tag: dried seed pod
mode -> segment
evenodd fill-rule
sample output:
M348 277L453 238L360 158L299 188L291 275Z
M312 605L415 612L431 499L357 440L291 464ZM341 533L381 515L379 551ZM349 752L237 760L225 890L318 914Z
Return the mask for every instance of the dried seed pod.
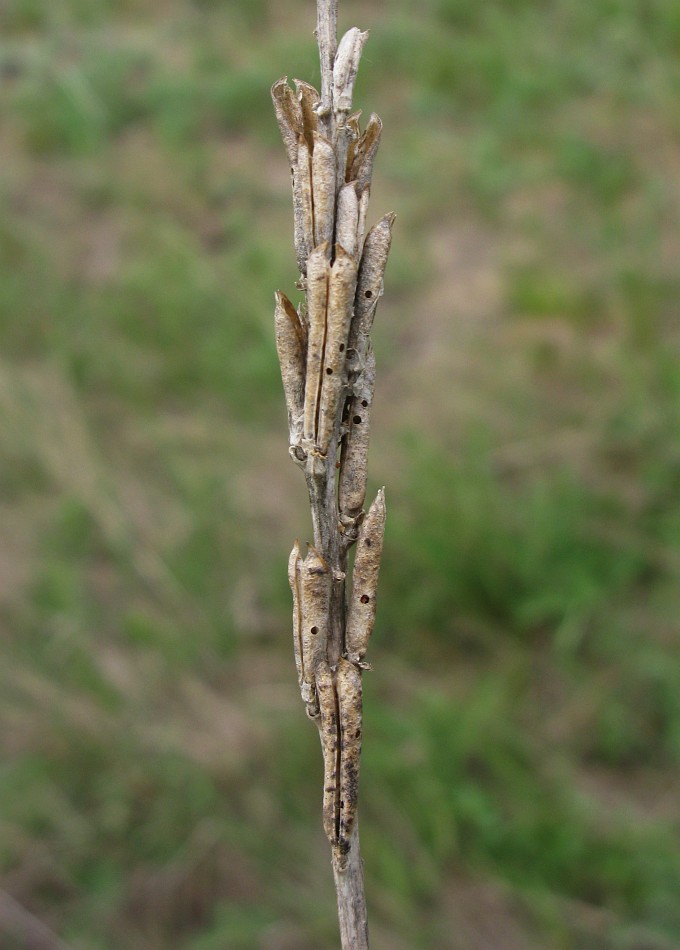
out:
M303 695L303 701L308 702L311 698L307 691L303 689L305 678L302 644L302 628L299 583L299 577L302 566L302 559L300 553L299 541L296 539L288 561L288 578L293 600L293 634L294 654L299 686Z
M359 122L361 114L361 109L350 115L346 118L345 126L347 142L347 148L346 163L344 171L345 175L345 180L350 180L350 172L357 144L361 135Z
M384 535L385 511L384 489L380 489L361 525L353 570L352 588L345 633L346 656L354 663L361 663L366 652L375 621L376 605L376 595Z
M354 825L358 808L358 789L362 735L362 688L361 671L355 665L344 658L339 659L336 675L336 690L338 701L340 748L340 788L337 844L336 859L342 867L342 858L349 848L349 841Z
M336 258L331 268L328 295L326 340L324 356L316 438L318 451L323 455L327 454L337 421L340 399L344 385L343 372L347 356L347 344L356 284L357 266L355 261L341 246L336 244Z
M301 138L298 143L296 164L293 175L296 252L301 273L305 273L305 263L314 245L314 226L311 157L310 150L304 138Z
M382 130L382 122L378 114L372 113L366 128L355 148L354 156L349 178L358 180L359 185L363 186L371 183L374 161L379 147Z
M304 276L306 272L307 244L305 236L303 204L301 186L298 175L297 163L292 170L293 214L294 236L294 243L296 258L296 263L300 274Z
M387 214L370 230L365 240L360 266L349 343L350 348L359 351L364 347L372 326L378 300L382 293L383 279L391 242L391 230L395 218L395 214Z
M303 132L303 120L300 105L287 82L287 77L283 77L272 86L271 93L275 112L291 168L295 166L297 158L297 144L300 136Z
M301 118L302 130L311 151L313 147L313 134L318 130L318 119L317 110L320 100L319 93L313 86L306 82L299 80L293 79L297 93L298 106L301 111Z
M336 168L334 149L329 141L315 132L313 137L314 145L312 155L312 184L314 227L314 246L327 242L332 242L334 224Z
M304 682L301 688L305 702L309 705L314 702L314 691L317 666L325 654L328 629L329 607L332 583L332 576L326 561L313 546L309 545L308 555L300 565L298 585L300 608L300 636L302 664L304 671Z
M337 842L339 830L340 773L340 747L338 701L332 674L326 660L322 659L319 663L316 672L316 683L320 712L320 734L324 764L323 807L323 828L328 839L333 845Z
M352 104L353 90L363 46L368 37L368 32L363 32L355 27L346 32L340 41L338 47L333 68L333 104L336 111L350 111Z
M366 355L364 369L354 385L354 393L350 401L347 422L348 432L343 436L339 476L339 505L341 521L348 526L360 515L364 505L368 473L367 467L370 427L370 415L374 392L375 380L375 356L370 346Z
M357 247L356 256L360 259L363 252L364 241L367 213L370 196L370 185L365 185L362 191L358 186L359 202L357 229Z
M275 335L288 416L290 439L291 446L298 444L302 436L302 428L304 404L306 344L306 330L302 325L292 304L282 292L278 291L275 296L276 303L275 314Z
M307 264L307 317L309 325L306 372L303 434L306 441L311 445L315 443L317 427L318 406L321 393L321 381L325 348L330 266L327 259L328 249L327 244L322 244L310 253Z
M303 299L300 303L297 312L299 322L305 335L305 348L308 334L308 325L306 301Z
M357 255L357 235L359 212L359 203L356 190L356 183L351 182L342 186L338 195L336 222L336 240L347 252L351 256L356 259Z

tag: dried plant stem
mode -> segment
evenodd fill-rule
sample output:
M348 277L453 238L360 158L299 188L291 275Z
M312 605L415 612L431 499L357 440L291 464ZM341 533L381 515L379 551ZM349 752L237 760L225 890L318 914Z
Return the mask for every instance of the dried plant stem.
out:
M358 821L353 829L347 871L341 872L334 866L334 874L338 908L338 914L341 938L342 949L361 950L369 947L368 924L363 875L363 863L360 855Z
M272 86L272 99L292 173L295 251L305 300L298 311L282 292L276 294L275 329L288 415L290 456L304 470L310 501L314 540L303 559L297 540L290 555L288 571L293 600L294 653L300 688L307 714L318 725L324 762L323 825L331 846L343 950L368 950L368 928L358 830L358 784L362 734L362 673L369 668L364 659L375 618L375 604L385 519L383 489L365 513L370 414L375 380L375 365L370 336L390 246L393 215L386 215L364 236L373 165L383 124L374 114L362 135L358 113L351 113L353 89L366 34L354 27L336 42L337 0L317 0L317 34L321 66L321 93L307 83L295 79L295 94L284 77ZM348 551L357 544L351 587L347 585Z

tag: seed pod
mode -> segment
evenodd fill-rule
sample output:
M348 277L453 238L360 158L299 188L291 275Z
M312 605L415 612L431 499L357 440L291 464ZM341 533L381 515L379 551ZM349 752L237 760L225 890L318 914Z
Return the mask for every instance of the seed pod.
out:
M339 507L342 521L348 523L357 518L363 509L368 475L367 463L370 429L370 415L374 392L375 380L375 355L369 345L363 372L354 384L354 393L350 401L347 421L348 431L343 437L339 476Z
M333 69L333 104L336 111L350 111L352 104L353 90L363 46L369 36L368 32L362 32L356 27L350 29L339 42Z
M311 446L315 443L317 427L318 406L321 393L321 382L326 334L329 277L330 267L327 259L328 247L324 244L312 250L307 263L307 317L309 325L304 406L304 417L303 432L304 438Z
M358 808L358 789L362 735L362 683L360 669L344 658L339 658L336 676L336 689L338 700L340 747L340 787L337 856L341 862L349 847L349 841L355 821Z
M301 609L300 604L299 577L302 566L302 562L298 540L296 540L290 555L288 563L288 578L291 589L293 602L293 640L295 661L299 685L305 701L309 700L308 694L303 689L305 678L302 644Z
M373 112L365 130L356 146L350 175L351 179L356 179L361 187L371 182L374 162L379 147L382 130L382 122L379 116Z
M347 142L348 144L345 169L345 180L350 180L349 174L350 172L357 145L361 135L359 122L361 114L361 109L349 115L345 123L345 127L347 134Z
M320 712L320 734L324 764L323 807L323 828L328 839L333 845L337 842L339 830L339 813L340 791L339 759L340 745L337 697L332 675L327 661L323 658L319 663L316 673L316 683Z
M365 241L359 271L353 318L350 332L349 347L358 351L363 348L372 326L378 299L382 295L383 278L391 242L391 230L395 218L395 214L386 214L369 232Z
M316 439L318 450L322 455L326 455L335 429L340 399L344 385L343 372L347 356L347 344L356 284L357 264L343 248L336 244L336 258L331 268L328 295L326 342L324 357Z
M287 82L287 76L276 82L272 87L271 92L275 113L291 168L295 166L297 158L297 145L299 137L303 134L303 121L300 105Z
M335 182L336 178L335 155L331 142L314 132L314 146L312 154L312 183L314 226L314 247L327 241L329 247L333 237L335 202Z
M359 212L359 204L354 181L342 186L338 195L336 223L336 242L343 247L349 255L356 259L357 255L357 235Z
M302 665L304 670L303 697L308 706L314 702L314 692L316 669L325 652L328 630L329 607L332 582L332 577L327 563L311 544L307 556L300 566L298 588L300 603L300 634Z
M357 228L357 247L356 256L360 259L362 255L363 251L365 230L367 213L370 196L370 185L366 184L362 190L357 185L359 197L359 204Z
M291 445L297 445L301 438L304 406L306 342L306 331L303 327L293 306L286 296L280 291L275 294L276 301L275 316L275 330L276 344L280 367L287 410Z
M293 211L294 243L297 267L301 275L306 275L307 244L305 238L303 205L301 191L301 187L298 179L297 164L291 170L292 179Z
M318 130L318 120L317 109L320 99L318 91L310 84L301 80L293 79L297 92L298 106L301 111L301 120L302 130L310 150L313 148L313 134Z
M346 655L354 663L361 663L366 652L375 621L376 605L376 596L383 542L385 519L384 489L380 489L361 525L353 570L352 589L345 634Z
M305 273L305 263L314 245L314 238L311 157L309 148L304 138L299 138L297 152L297 158L293 176L296 251L301 273Z

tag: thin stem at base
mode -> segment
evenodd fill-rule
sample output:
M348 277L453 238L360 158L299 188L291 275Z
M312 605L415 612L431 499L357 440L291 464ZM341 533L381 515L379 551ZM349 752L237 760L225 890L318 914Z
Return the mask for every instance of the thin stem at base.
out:
M368 925L364 890L363 865L360 853L358 823L357 819L352 834L346 870L341 871L334 867L334 873L337 898L342 950L369 950Z

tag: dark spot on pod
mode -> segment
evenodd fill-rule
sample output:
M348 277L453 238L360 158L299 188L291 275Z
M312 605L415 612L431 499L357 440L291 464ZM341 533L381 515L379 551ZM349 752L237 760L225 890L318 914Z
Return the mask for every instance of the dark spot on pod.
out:
M327 375L332 375L333 371L331 367L327 367L326 370Z
M373 296L372 291L368 290L366 291L365 292L365 297L369 299Z
M363 421L362 420L361 416L355 415L352 420L354 424L359 424Z
M362 400L361 406L365 408L368 407L368 401L366 400Z
M361 734L361 730L357 730L356 734L355 732L355 737L356 739L360 738Z
M342 343L339 346L339 351L342 352L345 350L345 345L346 344Z
M371 547L371 540L369 539L365 539L365 543L364 541L366 547Z
M365 594L361 596L360 600L362 604L367 604L371 598L367 595Z
M313 626L310 631L312 635L314 635L318 634L318 628L317 626Z

